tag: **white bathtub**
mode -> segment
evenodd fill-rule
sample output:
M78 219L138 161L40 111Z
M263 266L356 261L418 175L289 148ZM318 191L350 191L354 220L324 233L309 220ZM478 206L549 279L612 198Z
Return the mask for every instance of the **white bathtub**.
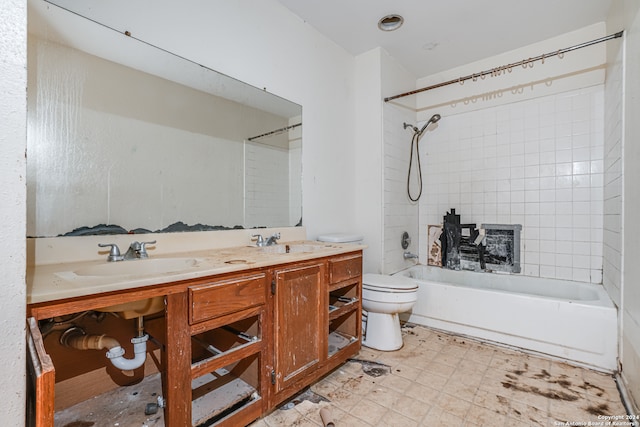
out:
M416 280L419 285L417 303L406 318L410 322L554 356L605 371L615 371L617 367L617 311L602 285L503 274L456 271L422 265L418 265L396 273Z

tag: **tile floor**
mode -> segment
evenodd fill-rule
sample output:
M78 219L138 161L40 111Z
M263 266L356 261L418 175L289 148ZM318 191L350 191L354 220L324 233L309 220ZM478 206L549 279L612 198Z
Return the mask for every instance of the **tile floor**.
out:
M385 364L390 367L390 373L376 377L364 373L362 363L349 362L311 387L312 391L326 398L329 402L312 403L306 400L287 410L279 409L264 418L253 423L250 427L322 426L319 410L327 406L331 411L336 427L489 426L529 426L596 425L607 415L625 415L624 410L613 376L512 350L482 343L418 326L406 325L403 329L405 347L395 352L381 352L364 347L356 358Z

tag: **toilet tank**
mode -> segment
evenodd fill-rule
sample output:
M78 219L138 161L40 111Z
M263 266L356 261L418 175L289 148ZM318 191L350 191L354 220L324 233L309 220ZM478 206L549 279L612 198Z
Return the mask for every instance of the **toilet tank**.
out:
M317 238L318 241L332 243L349 243L360 244L363 240L363 236L361 235L350 233L329 233L327 234L319 235Z

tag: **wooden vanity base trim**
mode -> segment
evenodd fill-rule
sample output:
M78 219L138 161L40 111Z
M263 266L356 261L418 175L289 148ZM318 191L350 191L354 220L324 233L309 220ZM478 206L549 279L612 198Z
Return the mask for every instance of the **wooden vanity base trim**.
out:
M257 419L263 414L263 399L260 398L243 407L239 410L222 419L215 424L215 427L232 427L245 426L250 424Z
M186 292L166 296L167 311L166 324L166 344L165 355L167 360L165 364L166 368L163 380L164 395L167 403L164 410L166 427L183 426L185 420L191 420L191 368L190 364L191 354L191 336L189 332L188 317L188 298Z
M118 304L140 300L159 296L163 296L184 291L184 286L180 286L175 284L167 285L152 286L134 290L128 290L111 293L106 293L89 297L80 297L68 299L63 299L28 305L27 309L28 315L34 317L39 320L81 312L90 310L94 310L99 307L106 307Z
M33 425L36 427L49 427L54 425L54 400L50 397L54 395L55 377L55 370L51 359L45 349L43 339L38 327L36 319L32 317L27 319L27 344L28 354L31 359L31 364L32 372L28 372L28 389L32 396L31 403L34 408L27 408L27 416L36 416Z

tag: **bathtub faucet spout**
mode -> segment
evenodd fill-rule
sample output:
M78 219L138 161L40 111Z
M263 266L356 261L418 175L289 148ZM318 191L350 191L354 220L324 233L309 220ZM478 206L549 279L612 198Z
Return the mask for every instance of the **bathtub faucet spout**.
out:
M412 253L408 251L405 251L403 254L404 259L417 259L419 258L418 255Z

